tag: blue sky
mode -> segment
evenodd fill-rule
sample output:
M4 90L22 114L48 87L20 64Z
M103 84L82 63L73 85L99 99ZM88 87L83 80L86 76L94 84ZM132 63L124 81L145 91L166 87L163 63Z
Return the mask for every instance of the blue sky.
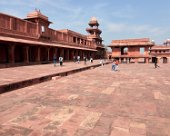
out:
M36 8L41 10L42 13L49 17L49 20L53 22L53 23L50 27L54 29L69 29L86 35L87 34L85 30L88 26L88 23L91 17L95 16L98 20L100 24L99 28L103 31L101 35L104 41L104 44L107 45L111 43L111 40L119 39L138 38L143 38L147 37L152 39L158 44L162 44L166 39L170 38L170 16L169 18L170 12L170 0L0 0L0 12L6 13L21 18L25 18L27 14L32 11Z

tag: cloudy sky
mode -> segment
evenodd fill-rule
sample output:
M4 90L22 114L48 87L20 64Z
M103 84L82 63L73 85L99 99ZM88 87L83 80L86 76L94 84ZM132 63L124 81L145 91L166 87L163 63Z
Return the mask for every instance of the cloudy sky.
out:
M21 18L25 18L28 13L36 9L40 9L42 13L49 17L49 20L53 22L53 23L50 27L54 29L69 29L83 34L87 34L85 30L88 26L88 23L91 17L95 16L98 20L100 24L99 28L103 31L101 36L102 36L105 45L111 44L111 40L118 39L143 38L147 37L153 40L158 44L162 44L166 39L170 38L170 0L0 0L0 12L6 13Z

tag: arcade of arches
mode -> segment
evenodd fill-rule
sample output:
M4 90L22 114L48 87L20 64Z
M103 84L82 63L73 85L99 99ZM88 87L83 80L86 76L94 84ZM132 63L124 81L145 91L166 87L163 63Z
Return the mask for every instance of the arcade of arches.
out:
M82 60L85 55L87 58L94 57L95 53L94 51L88 51L77 49L57 47L43 46L33 45L29 45L17 44L12 43L10 44L5 43L1 43L0 48L0 64L5 64L14 65L14 64L18 65L18 63L26 64L30 64L47 63L54 61L53 60L54 53L58 59L60 57L58 56L63 56L64 60L64 61L68 61L73 60L73 56L80 56L80 57Z

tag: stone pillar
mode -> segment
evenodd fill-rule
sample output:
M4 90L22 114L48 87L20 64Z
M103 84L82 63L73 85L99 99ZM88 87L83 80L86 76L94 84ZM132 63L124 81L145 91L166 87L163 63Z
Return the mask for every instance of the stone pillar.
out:
M15 44L11 44L8 49L9 53L8 51L9 55L8 57L9 59L9 63L14 64L15 62L15 57L14 53L15 49Z
M82 50L80 50L80 58L83 59Z
M71 60L73 60L73 56L76 56L74 54L74 50L71 50Z
M25 22L25 31L27 34L27 22Z
M60 56L62 56L65 60L64 55L64 49L62 47L60 51L62 52L60 52Z
M78 44L78 38L76 36L76 44Z
M97 59L95 57L97 52L93 52L93 59Z
M138 63L138 58L135 58L135 63Z
M54 52L53 56L55 54L58 60L59 56L58 51L59 49L58 48L54 48Z
M126 58L126 63L129 63L128 58Z
M37 54L35 54L36 56L36 61L39 62L40 62L40 58L41 52L40 47L37 47Z
M68 58L68 60L71 60L70 55L70 50L68 48L67 50L68 54L67 52Z
M69 44L69 35L67 33L67 41Z
M149 58L145 58L145 63L149 63Z
M50 47L47 47L47 60L49 63L50 59Z
M84 59L85 56L84 51L82 51L82 56Z
M78 54L78 50L75 50L75 55L77 58Z
M24 46L23 50L24 48L24 63L27 63L28 65L29 61L29 46Z
M40 26L37 22L37 32L36 32L38 36L40 33Z
M62 32L62 37L61 37L63 41L64 39L64 34Z
M14 29L12 27L13 23L13 20L11 16L10 21L10 30Z

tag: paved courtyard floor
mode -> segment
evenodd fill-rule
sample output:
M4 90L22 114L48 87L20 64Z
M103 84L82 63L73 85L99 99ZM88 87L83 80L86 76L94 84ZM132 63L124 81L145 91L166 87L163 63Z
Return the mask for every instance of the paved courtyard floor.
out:
M95 59L93 63L88 62L87 61L86 66L82 60L78 65L78 63L70 62L64 62L62 67L59 66L59 64L58 62L54 68L54 66L53 64L49 64L35 65L24 66L18 67L6 68L0 69L0 85L9 84L14 83L12 82L17 82L25 80L32 79L39 77L62 72L74 69L85 67L97 64L99 64L100 61ZM105 62L107 62L106 60Z
M111 64L103 66L75 74L69 76L20 89L11 92L0 94L0 136L170 136L170 64L161 65L161 67L156 69L153 68L153 64L119 64L119 71L111 71Z

